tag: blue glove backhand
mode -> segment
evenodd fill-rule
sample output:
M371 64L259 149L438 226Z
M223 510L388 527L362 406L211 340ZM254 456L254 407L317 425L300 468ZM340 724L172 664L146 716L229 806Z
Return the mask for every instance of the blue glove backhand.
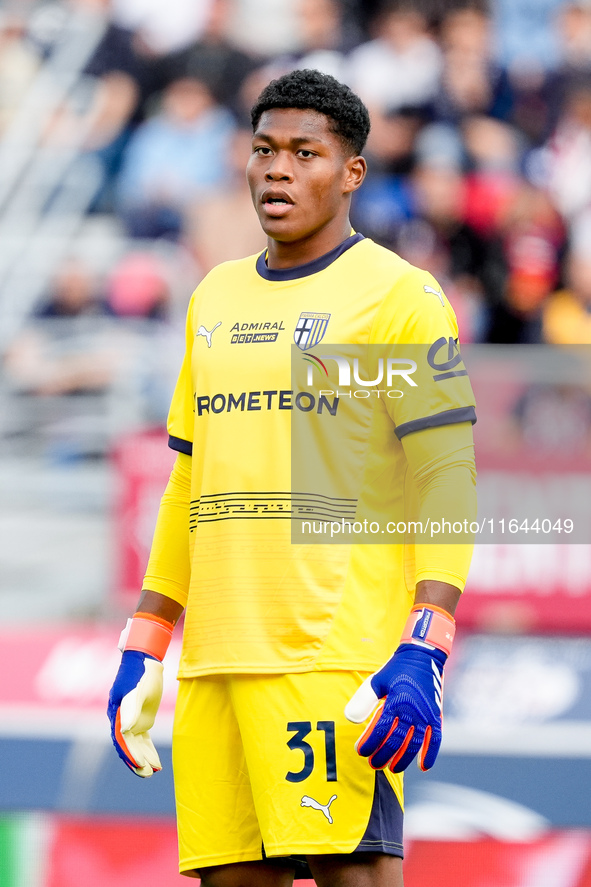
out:
M370 765L375 769L389 768L392 772L403 772L420 751L418 762L422 770L429 770L435 762L441 742L443 668L448 656L440 649L403 642L391 658L380 670L365 681L347 706L345 713L350 720L360 722L369 715L378 699L384 700L356 744L356 749L361 756L368 757Z
M111 735L114 746L119 756L130 769L139 776L146 777L161 769L160 760L147 731L152 727L162 694L162 663L153 657L142 652L134 650L127 650L123 652L120 666L110 693L107 711L111 726Z

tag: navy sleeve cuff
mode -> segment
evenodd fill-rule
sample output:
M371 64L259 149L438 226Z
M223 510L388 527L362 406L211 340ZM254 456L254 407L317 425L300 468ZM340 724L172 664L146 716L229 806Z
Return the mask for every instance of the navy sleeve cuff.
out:
M192 452L193 446L192 442L170 435L169 437L168 446L172 449L181 453L192 456Z
M407 422L400 425L395 429L396 436L401 439L408 434L428 428L444 426L450 424L455 424L468 421L475 425L476 419L475 406L469 406L444 411L440 413Z

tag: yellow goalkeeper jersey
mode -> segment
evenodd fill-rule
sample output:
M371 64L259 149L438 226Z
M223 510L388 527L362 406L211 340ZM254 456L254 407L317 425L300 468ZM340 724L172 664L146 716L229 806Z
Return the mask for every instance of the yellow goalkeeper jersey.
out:
M355 515L354 496L320 492L315 479L306 484L305 458L294 490L292 472L293 418L309 415L318 426L329 427L344 409L343 368L325 342L364 347L375 344L421 347L397 367L400 389L410 385L413 354L420 396L376 399L370 425L359 433L357 450L363 452L370 437L375 489L400 517L399 503L406 501L409 484L403 448L405 437L424 428L475 421L474 399L457 345L458 332L454 313L434 278L357 233L334 250L308 265L284 270L268 269L264 254L222 264L209 273L194 292L187 314L186 352L171 405L168 424L171 448L192 455L189 541L191 562L180 677L227 672L259 673L338 669L374 670L388 658L399 639L415 591L411 549L403 544L293 544L293 517L343 519ZM292 351L305 367L303 390L294 385ZM435 568L420 578L438 578L462 586L463 580Z

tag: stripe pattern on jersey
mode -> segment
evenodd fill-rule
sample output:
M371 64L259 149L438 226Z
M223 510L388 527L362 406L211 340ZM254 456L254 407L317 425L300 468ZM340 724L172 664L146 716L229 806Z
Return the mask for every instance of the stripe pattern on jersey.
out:
M205 495L190 502L190 530L194 530L198 522L203 523L227 520L256 519L321 519L334 521L355 520L357 500L326 496L322 494L279 492L235 492Z

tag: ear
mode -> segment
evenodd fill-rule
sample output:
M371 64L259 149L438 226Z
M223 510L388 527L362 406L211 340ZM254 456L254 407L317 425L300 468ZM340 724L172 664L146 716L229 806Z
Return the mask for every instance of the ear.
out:
M346 171L343 192L345 194L354 192L360 187L365 177L367 170L367 164L364 157L360 156L350 157L346 162L345 169Z

